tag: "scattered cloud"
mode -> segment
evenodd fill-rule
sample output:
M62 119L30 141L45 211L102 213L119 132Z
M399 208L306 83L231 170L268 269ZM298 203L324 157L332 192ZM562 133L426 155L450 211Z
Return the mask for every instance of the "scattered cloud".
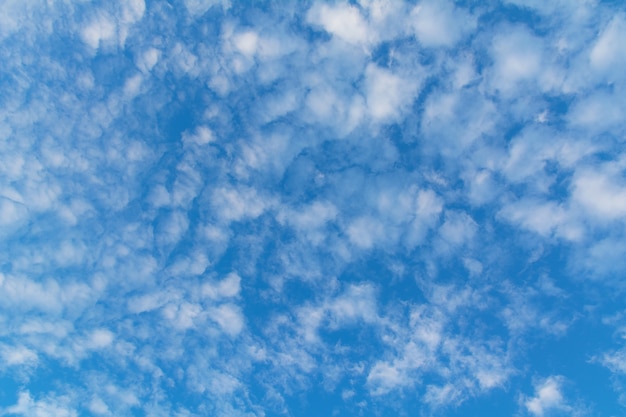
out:
M540 382L535 387L535 396L525 399L524 405L529 414L535 416L539 416L550 415L551 412L558 411L571 412L571 408L567 404L562 392L563 377L558 376L551 376Z
M440 2L430 1L421 1L411 12L411 19L412 27L419 42L426 47L453 47L460 41L467 38L476 27L476 20L472 15L462 8L458 8L453 4L447 1Z
M621 317L624 285L620 278L626 265L626 197L624 135L626 17L615 2L507 0L478 4L459 1L381 1L240 4L219 0L78 2L6 0L0 18L0 369L7 389L0 405L0 415L95 415L250 416L310 414L446 414L452 409L462 414L469 402L479 413L549 415L583 415L586 407L610 416L623 395L624 351L601 334L582 343L578 334L623 333L619 318L598 326L599 317ZM577 360L595 358L585 365L609 369L616 393L597 397L597 381L580 377Z

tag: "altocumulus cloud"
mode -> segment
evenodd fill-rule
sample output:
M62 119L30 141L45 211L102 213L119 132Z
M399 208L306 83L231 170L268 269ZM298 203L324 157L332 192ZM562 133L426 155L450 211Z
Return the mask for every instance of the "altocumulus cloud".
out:
M162 416L438 415L603 416L623 414L626 403L625 291L626 227L625 72L626 10L619 2L507 0L478 3L467 1L244 2L201 0L126 0L86 2L7 0L0 17L0 416L148 415Z

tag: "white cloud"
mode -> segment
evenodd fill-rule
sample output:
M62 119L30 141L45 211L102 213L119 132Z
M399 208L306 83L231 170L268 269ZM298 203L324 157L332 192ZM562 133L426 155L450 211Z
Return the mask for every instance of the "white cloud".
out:
M321 328L329 328L334 330L364 323L375 325L381 321L377 313L377 301L374 287L367 283L348 286L342 293L328 298L318 304L308 305L297 310L298 324L297 332L302 335L306 344L321 343L317 332Z
M409 14L410 5L403 2L391 2L383 0L359 0L358 2L368 23L370 35L376 41L381 41L395 39L405 35L410 29L406 21Z
M335 89L332 85L320 82L313 85L305 98L304 105L312 117L306 117L316 123L333 126L341 136L345 136L354 130L362 121L366 113L365 101L361 95L357 94L352 95L347 92L343 94Z
M73 242L65 240L59 243L54 256L55 260L60 266L64 266L79 265L83 262L86 256L86 248L84 242Z
M239 155L233 167L234 174L241 180L248 180L260 174L273 175L281 175L299 150L299 146L290 140L290 136L280 133L264 136L258 136L251 140L242 140L238 142L239 150ZM271 113L274 111L282 112L284 110L289 112L288 108L281 108L282 104L278 103L273 103L278 105L278 107L268 106L269 107L261 112L261 121L267 121L267 117L279 116ZM268 100L272 101L273 97Z
M621 92L617 93L609 93L602 91L597 91L585 96L580 97L571 107L568 113L568 119L572 126L585 128L591 131L600 132L611 129L616 127L620 128L624 117L623 107L626 102Z
M308 93L305 104L320 121L320 122L325 120L329 121L333 120L329 116L337 116L345 111L344 104L340 101L341 99L333 89L325 85L317 85Z
M409 247L413 247L422 243L430 230L435 227L440 218L443 207L443 200L433 191L429 189L419 190L415 195L411 209L408 213L408 224L403 226L405 234L404 238L405 244ZM396 209L404 205L394 201Z
M103 409L100 398L104 398L103 402L112 409L114 414L131 412L130 407L136 407L140 404L138 396L142 390L140 383L128 383L121 386L117 385L113 382L113 378L102 374L93 373L89 373L87 379L88 383L93 384L91 392L93 396L90 402L90 406ZM141 361L145 356L137 361L141 369L145 371L147 367L145 361ZM86 398L81 400L86 402Z
M596 276L607 277L617 277L616 273L618 273L626 267L626 244L622 236L619 235L615 236L611 236L599 240L592 243L582 251L582 256L575 258L572 262L575 266L580 267Z
M416 205L416 213L418 217L429 218L437 216L441 213L443 205L443 201L434 191L430 190L422 190L417 194Z
M267 78L262 78L263 83L271 80L275 80L279 75L283 77L288 69L282 66L280 60L289 54L295 53L299 50L304 48L304 43L298 38L289 33L279 31L273 33L269 32L263 34L258 41L257 58L262 64L260 70L269 70L269 68L281 68L279 74L273 75ZM276 63L276 67L271 65Z
M537 302L539 295L538 291L541 291L541 295L552 297L558 296L563 297L566 295L558 293L559 289L555 287L550 288L549 285L544 282L538 285L536 289L526 290L518 288L512 288L508 290L510 301L501 313L503 319L510 332L516 336L526 333L532 329L539 329L548 334L560 336L565 334L573 321L571 320L560 318L556 312L545 308L541 302Z
M412 310L409 317L409 323L414 332L413 337L414 335L415 340L427 347L430 352L435 351L439 346L444 337L444 331L445 321L442 315L437 311L430 311L426 308L422 307L417 307Z
M556 137L557 133L552 131L534 128L531 127L524 130L510 142L509 148L508 157L502 168L503 172L511 182L522 182L530 179L534 182L541 181L542 174L547 161L555 159L558 150L559 142Z
M490 81L495 88L506 94L511 94L518 88L520 83L535 81L542 69L543 61L543 41L533 35L527 30L521 27L514 27L503 31L496 36L493 42L492 53L495 64L495 71Z
M524 401L524 405L530 414L540 417L553 410L559 410L567 412L571 410L571 407L567 405L562 393L563 378L559 376L550 376L535 386L535 396L528 398Z
M368 374L367 385L373 395L383 395L395 390L424 385L426 389L423 399L434 408L461 402L469 396L502 386L508 379L512 372L507 353L501 350L497 341L479 341L449 328L457 321L458 309L464 308L463 314L472 314L470 310L485 304L478 293L468 288L462 289L438 286L427 288L430 284L425 282L422 291L428 299L428 303L412 307L408 323L390 325L388 331L391 333L382 339L389 347L384 359L374 362ZM432 375L443 382L439 385L426 384Z
M164 217L157 230L158 231L157 238L160 243L164 245L176 244L182 237L189 227L189 221L187 213L181 210L177 210L169 213Z
M197 76L201 70L198 57L188 48L188 46L181 43L176 43L170 52L170 58L176 71L191 76Z
M458 387L451 383L448 383L441 386L429 385L424 396L424 401L429 404L435 407L439 407L448 405L458 403L458 398L461 394L461 393Z
M238 221L247 218L255 218L259 216L265 211L270 203L258 195L255 189L244 187L237 188L224 188L215 189L211 203L222 219L229 221Z
M372 118L377 121L387 121L399 117L410 105L415 97L420 83L420 79L406 79L388 70L369 63L365 71L367 95L366 98L367 111Z
M447 1L423 1L412 10L410 16L415 34L420 43L427 47L452 47L471 32L476 26L475 18L462 9L455 7L455 5Z
M493 134L494 124L498 117L498 113L492 101L483 95L469 89L460 89L454 88L441 90L437 89L431 92L426 99L420 127L425 137L425 145L433 148L433 152L440 152L449 157L460 157L466 155L470 147L486 135ZM487 160L481 160L481 164L486 164Z
M189 133L188 131L183 132L182 139L185 144L205 145L214 141L215 139L214 134L210 128L206 126L199 126L195 128L193 133Z
M606 353L602 355L599 359L601 364L608 368L613 372L618 374L622 374L626 375L626 348L622 348L622 349Z
M0 16L0 40L3 40L11 34L24 28L27 24L29 20L28 18L33 15L33 8L34 4L27 2L16 0L8 0L4 5L4 12Z
M27 319L20 325L18 333L26 336L23 337L27 337L30 335L50 335L60 339L64 338L74 329L71 323L65 320L55 320L54 322L50 322L35 318Z
M357 320L362 320L367 323L374 322L377 318L377 312L376 299L374 289L371 285L365 284L361 285L353 285L348 287L345 292L331 302L327 307L331 315L332 324L336 326L341 324L354 322Z
M244 318L240 310L236 305L227 303L228 304L223 304L218 307L214 308L209 311L210 318L216 322L222 329L226 333L231 336L236 336L241 332L244 326Z
M235 391L241 387L241 382L239 381L231 375L226 374L218 372L213 372L210 376L210 381L208 389L211 393L219 395L224 395L231 394Z
M597 221L603 222L609 220L623 219L626 214L626 185L620 183L616 180L616 176L612 175L611 168L606 171L590 169L581 169L576 175L573 181L572 188L572 199L579 204L589 213L595 217Z
M254 56L258 48L259 38L258 34L253 31L245 31L247 32L240 33L234 36L233 41L235 48L241 53L249 57Z
M113 19L105 14L101 13L90 21L90 23L84 27L81 33L83 41L93 49L98 49L103 42L112 42L117 36L117 28Z
M77 417L78 413L70 404L70 400L68 397L51 395L45 398L38 400L34 400L28 391L19 393L17 404L6 408L4 414L16 414L28 417Z
M142 84L144 80L142 75L138 74L128 78L125 83L123 89L124 95L127 99L131 99L137 96L140 92ZM132 154L129 154L130 159L134 159Z
M86 347L90 349L102 349L109 346L113 343L115 336L110 330L106 329L98 329L93 331L89 337L86 342Z
M187 256L183 257L172 264L168 271L173 276L197 276L202 275L206 271L210 264L210 262L206 254L201 251L198 251L191 253Z
M385 240L386 232L383 224L373 217L368 216L364 216L353 221L348 227L346 231L351 243L362 249L370 249Z
M241 278L235 272L229 274L222 280L216 283L210 283L208 282L202 285L202 295L216 300L224 298L229 298L238 296L242 287L240 286Z
M478 225L476 223L468 214L461 212L446 212L445 220L439 231L440 235L448 244L457 245L463 244L472 240L478 229Z
M176 301L165 305L162 310L162 314L170 323L176 329L183 331L191 328L196 325L196 319L201 317L202 307L198 304L184 301L180 302Z
M104 401L100 398L98 397L94 397L91 401L88 406L88 409L92 412L96 414L105 414L105 415L110 413L110 411L108 407Z
M28 209L24 204L9 198L0 197L0 227L8 227L13 225L17 225L27 218L28 214Z
M398 386L402 386L407 384L407 377L396 367L392 364L385 362L378 362L371 369L367 377L367 383L376 388L371 392L375 395L382 395L387 393Z
M411 187L405 190L398 190L397 188L383 184L377 193L376 200L376 207L380 216L386 219L395 225L413 220L418 214L419 208L418 208L420 197L415 195L421 193L423 199L424 190L416 193L417 187ZM425 213L427 217L429 215Z
M472 204L481 205L492 201L500 190L497 184L493 173L489 170L485 169L481 169L473 172L466 173L466 180L469 186L468 196Z
M129 312L137 314L154 310L161 307L167 303L169 297L167 295L160 292L158 292L130 298L127 303Z
M216 5L222 5L223 8L227 8L231 5L229 0L184 0L185 7L186 7L189 14L193 17L200 17L205 13L212 7Z
M420 383L419 372L425 372L429 370L436 359L436 354L423 344L418 341L409 340L408 342L398 349L398 354L393 360L381 361L377 361L370 370L367 377L367 384L372 395L384 395L394 390L406 388Z
M77 397L13 391L17 404L0 412L22 415L134 414L185 416L209 414L228 416L288 414L298 392L334 391L345 399L336 411L387 407L386 400L415 394L422 414L510 384L505 394L516 391L512 364L526 370L535 345L516 342L520 336L555 337L567 331L576 288L557 274L573 270L613 280L625 266L626 185L621 151L624 113L623 43L626 19L606 2L510 0L528 10L442 1L395 2L371 0L341 3L296 2L249 8L211 0L183 0L178 8L165 1L132 0L94 5L61 1L40 2L7 0L0 21L1 64L9 90L0 100L0 292L3 368L24 391L40 378L39 363L63 368L64 381L52 375L51 385ZM558 376L538 383L535 395L520 399L521 411L536 415L571 412ZM549 253L563 254L552 281L531 282L509 300L500 276L521 263L530 277L549 262ZM623 349L603 354L602 363L621 377L625 370ZM216 401L183 403L173 397L188 390L201 392ZM526 23L507 26L508 12L518 13ZM77 40L78 48L65 48L64 40ZM527 245L539 248L525 259ZM502 227L514 233L502 239ZM393 405L400 414L406 403Z
M450 314L455 313L458 309L467 307L471 305L476 307L480 307L480 293L474 290L470 287L458 288L451 285L441 285L428 283L423 286L423 290L427 295L430 302ZM416 317L422 317L421 311L417 311L421 313ZM411 318L415 321L415 316Z
M36 364L38 360L38 356L36 352L24 346L11 346L3 344L0 344L0 355L4 364L9 366L20 365L31 365Z
M307 19L310 23L321 26L328 32L340 39L347 42L357 44L367 42L370 35L367 24L357 7L347 4L340 3L332 6L327 4L316 3L307 13Z
M600 34L591 51L589 57L592 68L596 70L614 77L623 78L623 74L619 69L626 65L626 20L623 14L617 14L609 23Z
M128 0L122 2L122 21L126 23L135 23L143 17L146 7L144 0Z
M554 235L573 240L579 240L583 235L582 225L578 225L566 208L555 202L528 198L515 202L504 205L498 214L510 222L518 224L523 228L534 232L546 237L549 237Z
M460 97L454 93L444 93L439 95L431 95L427 102L423 117L427 124L438 118L446 120L457 116L457 108Z
M159 61L161 53L159 50L153 47L150 47L143 51L141 55L136 59L136 65L142 72L146 73L151 71Z
M319 201L315 201L310 205L302 209L293 212L289 217L284 216L284 220L299 229L304 230L316 229L321 227L328 222L332 220L337 216L338 212L336 208L332 203Z
M309 205L296 209L281 210L276 217L279 222L289 224L305 236L308 240L317 245L324 241L326 234L326 226L336 218L338 214L337 208L331 203L324 201L315 201Z
M266 123L268 123L292 112L299 108L300 101L298 96L294 93L290 92L288 93L281 93L275 96L271 96L265 99L265 104L262 111L262 120Z
M455 67L453 79L453 88L458 89L463 88L472 82L477 80L479 76L476 69L476 65L474 57L469 55L461 59L454 59L453 64Z
M33 309L49 313L60 313L63 309L64 305L62 296L64 288L60 286L58 282L52 279L48 279L43 282L37 282L24 277L18 277L11 275L6 276L0 273L0 298L4 300L3 305L12 307L17 310L26 311ZM71 299L66 301L72 302Z

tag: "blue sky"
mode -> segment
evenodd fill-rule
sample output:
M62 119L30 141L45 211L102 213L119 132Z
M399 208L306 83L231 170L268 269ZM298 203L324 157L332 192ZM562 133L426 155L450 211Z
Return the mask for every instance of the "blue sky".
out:
M3 0L0 25L0 416L217 416L221 417L326 416L618 416L626 414L626 34L626 5L620 1L580 0L277 2L243 2L211 0L127 0L123 1Z

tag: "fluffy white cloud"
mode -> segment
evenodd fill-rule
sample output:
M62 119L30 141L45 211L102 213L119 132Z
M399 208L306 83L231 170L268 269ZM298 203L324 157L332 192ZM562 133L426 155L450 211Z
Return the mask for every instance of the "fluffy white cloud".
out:
M457 245L473 240L472 239L477 230L477 224L470 216L465 213L449 212L451 213L446 213L446 217L444 222L439 230L441 236L448 244Z
M145 73L151 71L155 66L158 62L161 54L159 50L151 46L138 56L136 60L136 65L141 71Z
M240 285L241 279L237 273L230 273L222 280L216 283L205 283L202 287L202 295L213 299L230 298L238 295L241 289Z
M325 230L329 223L336 219L339 210L332 204L324 201L316 201L309 205L297 210L285 210L280 212L277 216L278 222L289 224L304 235L310 241L315 244L319 244L325 239Z
M360 248L366 249L370 249L385 238L385 232L384 225L374 218L365 216L366 217L361 217L355 220L348 226L347 231L348 236L351 242Z
M307 20L312 23L321 26L328 32L342 40L351 43L365 43L372 34L368 29L367 23L364 19L357 7L347 4L341 3L334 5L330 5L322 3L316 3L309 11L307 15Z
M513 94L520 84L537 82L544 65L543 49L542 40L536 37L523 27L512 27L499 33L493 42L492 51L494 62L494 73L490 80L494 88L507 95Z
M394 73L386 69L370 64L366 69L365 73L366 79L366 100L367 110L370 116L376 121L388 121L398 117L409 107L418 91L421 79L408 79Z
M126 23L135 23L143 17L146 7L144 0L130 0L121 3L122 9L121 16L121 20Z
M626 29L626 20L623 14L616 14L599 35L592 48L589 57L592 68L605 74L612 78L623 78L623 74L617 69L626 64Z
M559 410L567 412L572 410L567 404L562 392L563 377L558 376L550 376L536 385L535 388L535 396L528 398L523 402L525 407L530 414L541 417L554 410Z
M103 13L92 19L83 29L81 33L83 39L85 43L94 49L98 49L102 43L114 41L117 36L117 27L114 20L109 16Z
M624 99L622 94L608 93L604 91L597 91L585 97L581 97L571 108L568 115L569 122L576 127L581 127L592 132L601 132L619 127L624 115L623 109Z
M5 366L21 365L30 364L35 364L38 360L38 356L36 352L23 346L10 346L2 344L0 347L0 355L2 359Z
M0 170L0 314L2 371L16 404L2 409L0 415L194 415L239 416L292 414L300 392L311 402L323 395L335 415L370 410L393 411L443 414L474 396L479 407L487 392L501 388L511 407L526 377L544 373L544 362L532 362L538 345L552 347L554 337L569 338L573 321L583 330L600 314L613 314L619 303L599 302L626 267L626 183L624 179L624 16L611 2L514 0L485 4L433 0L239 4L215 0L87 2L6 0L0 22ZM560 376L537 381L535 394L518 399L522 414L575 414ZM601 354L593 363L609 367L618 382L624 373L623 349L603 346L603 337L588 345ZM58 392L44 392L38 382L44 375ZM581 287L575 277L592 277ZM580 380L581 392L593 381ZM403 402L409 389L414 402Z
M524 229L532 231L546 237L555 236L561 237L570 240L580 240L584 235L585 230L579 219L564 206L555 202L549 201L543 201L535 199L524 199L519 201L506 204L498 214L511 223L517 224Z
M611 352L606 353L600 357L600 362L609 369L613 372L619 374L626 374L626 348L622 348L622 349Z
M319 344L321 340L318 331L322 328L336 330L347 327L363 324L375 325L380 323L375 289L370 283L348 286L341 294L331 297L316 305L308 305L297 310L297 314L299 327L298 332L303 335L305 342L311 344Z
M115 336L112 332L106 329L95 329L91 334L86 341L86 347L90 349L101 349L110 346L114 340Z
M258 46L259 39L258 34L252 31L248 31L235 35L233 41L235 48L241 53L247 56L252 56L256 53Z
M609 220L623 219L626 214L626 187L618 181L616 181L616 176L612 175L615 170L610 168L605 171L588 169L579 171L573 181L573 186L572 195L573 199L598 220L601 222Z
M33 399L30 393L28 391L20 393L16 404L5 409L5 414L12 414L25 416L44 417L75 417L79 415L76 410L70 406L68 397L56 396L52 395L46 398L39 400Z
M466 11L457 7L452 3L448 1L431 1L421 1L411 12L410 19L416 36L420 43L427 47L452 47L474 30L476 23L475 18Z
M213 197L211 202L220 217L227 221L238 221L247 218L255 218L259 216L265 211L269 204L263 197L259 196L255 190L247 187L239 189L229 188L224 187L218 189L213 193Z
M233 304L227 303L211 309L209 313L210 318L218 324L224 332L231 336L236 336L241 332L244 326L244 318L239 308Z
M184 0L184 4L187 9L188 13L193 17L199 17L206 13L211 8L216 5L222 5L222 7L226 8L230 6L230 0Z

